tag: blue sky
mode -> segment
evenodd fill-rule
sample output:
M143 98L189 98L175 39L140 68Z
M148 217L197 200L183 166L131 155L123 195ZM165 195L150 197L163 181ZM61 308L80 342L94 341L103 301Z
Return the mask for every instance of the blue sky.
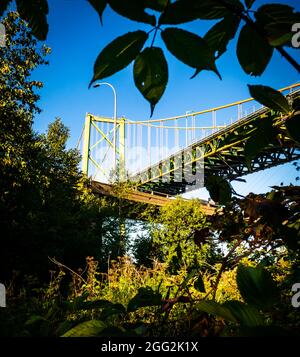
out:
M113 97L110 88L87 89L93 74L93 64L99 52L113 39L129 31L140 29L150 30L149 26L128 20L114 13L108 7L103 15L104 27L100 25L99 17L92 7L84 0L49 0L50 12L48 20L50 28L46 44L52 48L52 53L49 57L50 65L36 70L33 76L44 82L44 87L40 92L41 98L39 105L43 112L35 118L34 130L43 132L55 117L61 117L63 121L71 130L71 137L68 143L69 147L75 147L83 125L85 113L89 112L109 117L113 116ZM261 77L250 77L245 74L238 63L235 53L236 41L231 41L227 53L216 63L222 76L222 81L212 72L203 71L195 79L189 80L194 70L181 63L167 52L158 35L156 45L162 47L169 63L169 82L163 97L156 107L153 119L183 114L187 111L197 111L225 104L249 97L247 84L262 84L280 88L299 81L299 75L280 55L275 52L269 67ZM150 106L134 86L131 63L127 68L107 79L115 88L118 98L118 114L132 120L149 119ZM277 168L247 177L248 184L238 184L238 192L246 193L249 186L253 192L265 191L268 185L282 182L289 183L296 175L295 169L289 164L280 169ZM214 24L209 21L198 21L180 26L201 36ZM264 1L256 0L254 9L264 3L285 3L294 7L300 11L300 0L278 1ZM300 50L289 50L295 59L300 60ZM206 197L205 192L201 197Z

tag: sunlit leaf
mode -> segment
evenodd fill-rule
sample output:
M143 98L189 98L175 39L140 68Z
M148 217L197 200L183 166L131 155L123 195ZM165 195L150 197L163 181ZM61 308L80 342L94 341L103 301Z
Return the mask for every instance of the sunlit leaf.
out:
M165 91L168 80L168 65L163 53L161 49L157 47L148 47L141 52L137 57L134 64L134 77L135 85L146 99L147 99L151 106L151 117L155 106L156 105Z
M273 52L273 47L270 46L267 40L260 35L257 31L250 26L251 25L246 24L242 29L239 36L237 47L237 55L239 62L243 69L246 73L254 76L258 76L262 74L266 68L271 59Z
M195 34L181 29L175 28L166 28L162 33L162 38L166 45L169 51L179 60L189 66L196 69L196 71L192 78L196 76L200 71L205 70L210 70L214 72L221 78L215 64L214 52L208 45L204 39Z
M230 185L225 179L219 176L215 176L211 175L211 176L207 177L205 181L205 186L206 188L209 192L210 196L214 201L219 203L219 204L223 205L230 201L232 193Z
M288 131L289 136L300 144L300 129L299 131L300 125L300 114L295 114L297 115L293 115L292 117L285 121L285 124Z
M155 26L156 22L156 17L145 12L146 5L145 5L144 1L138 0L108 0L110 7L119 14L129 19L139 22L141 22L149 24Z
M216 24L208 31L204 37L204 39L212 50L217 53L217 57L220 57L227 50L227 46L230 40L233 39L237 31L240 22L240 18L234 15L228 15L222 20Z
M258 85L248 85L251 96L257 101L267 107L275 111L278 111L285 114L288 114L292 109L290 105L284 95L270 87L266 86Z
M129 301L127 309L129 312L134 311L141 307L152 306L157 306L162 305L162 298L161 294L155 292L149 287L141 287L143 288L139 288L137 295L136 295Z
M101 79L108 77L119 71L124 68L132 62L137 56L140 52L144 44L148 37L145 31L140 31L131 32L119 37L113 41L103 49L96 60L94 67L94 75L90 85L95 81Z
M239 264L237 271L237 282L239 290L244 300L249 304L262 308L269 308L278 302L279 298L279 293L276 285L272 278L270 273L266 271L263 267L249 267Z
M97 12L99 15L101 24L103 24L102 20L102 16L107 4L107 1L109 0L88 0L88 1L93 7Z
M34 1L22 0L16 0L17 5L17 9L22 19L27 21L34 35L37 39L42 41L46 39L48 32L48 25L46 16L49 10L47 0L38 0Z
M74 327L70 330L63 334L62 337L97 337L106 326L106 324L102 321L95 320L91 320L79 324Z

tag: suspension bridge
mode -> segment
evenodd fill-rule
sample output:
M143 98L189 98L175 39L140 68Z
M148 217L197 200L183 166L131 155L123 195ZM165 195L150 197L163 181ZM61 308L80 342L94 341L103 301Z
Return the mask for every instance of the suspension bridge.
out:
M134 183L132 192L128 199L139 202L149 202L155 204L163 205L170 201L173 196L203 187L205 178L212 174L220 176L230 181L239 180L245 175L296 160L300 158L300 147L286 135L283 135L278 143L270 145L253 160L250 166L246 163L244 152L245 143L259 122L270 110L255 102L253 98L244 100L214 108L195 112L187 112L183 115L163 119L143 120L130 120L123 117L116 120L87 113L82 138L82 170L92 180L92 187L95 193L111 194L108 183L115 180L120 181L130 181ZM280 90L289 100L300 96L300 84L295 84ZM279 115L273 124L284 130L284 118ZM115 168L112 158L115 154L117 159L117 165ZM202 202L204 207L209 207L206 202Z

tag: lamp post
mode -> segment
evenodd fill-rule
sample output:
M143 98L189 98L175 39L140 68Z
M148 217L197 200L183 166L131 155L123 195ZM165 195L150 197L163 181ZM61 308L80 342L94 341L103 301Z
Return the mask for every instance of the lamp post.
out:
M114 95L114 126L113 145L113 160L114 170L116 174L117 169L116 150L116 137L117 119L117 97L115 89L110 83L104 82L100 82L102 83L97 83L93 85L94 88L101 87L99 86L105 85L109 86L112 90Z

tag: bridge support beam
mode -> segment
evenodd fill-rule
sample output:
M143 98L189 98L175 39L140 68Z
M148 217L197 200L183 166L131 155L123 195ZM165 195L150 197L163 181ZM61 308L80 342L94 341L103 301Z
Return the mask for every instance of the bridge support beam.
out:
M125 118L121 118L119 121L119 181L122 182L126 180L125 163Z
M91 119L91 115L89 114L87 114L85 119L84 134L83 150L82 157L82 172L88 177L89 158L90 150L90 135Z

